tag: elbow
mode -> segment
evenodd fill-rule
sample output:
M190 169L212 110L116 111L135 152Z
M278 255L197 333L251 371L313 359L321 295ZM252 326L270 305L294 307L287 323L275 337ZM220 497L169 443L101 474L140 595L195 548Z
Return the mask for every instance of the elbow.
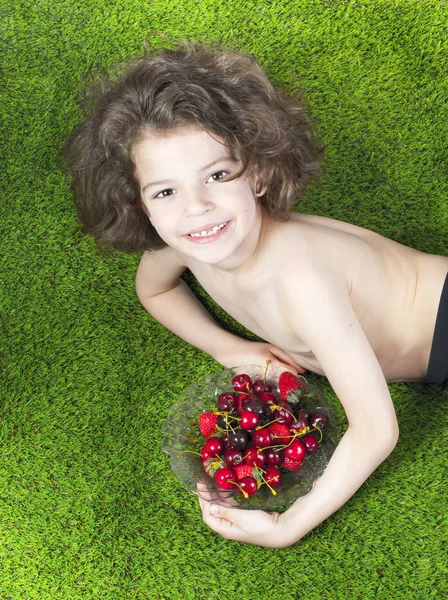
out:
M391 453L392 453L396 446L398 442L399 436L399 430L398 423L391 427L385 432L381 436L381 449L385 460Z
M371 447L372 451L378 458L381 461L385 460L393 451L398 443L399 435L399 427L396 418L395 418L386 423L382 422L377 424L373 423L359 427L355 427L358 439L362 439L363 444L367 444Z
M381 437L383 444L385 450L388 451L387 456L391 453L397 445L399 437L399 427L397 419L395 413L394 413L393 417L388 420L387 424L383 424L382 433L380 428L379 435L380 433Z

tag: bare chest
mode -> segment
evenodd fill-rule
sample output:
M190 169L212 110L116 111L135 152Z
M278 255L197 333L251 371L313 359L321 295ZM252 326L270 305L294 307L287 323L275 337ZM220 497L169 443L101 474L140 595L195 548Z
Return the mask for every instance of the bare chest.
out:
M312 354L308 346L304 344L288 324L285 306L282 300L283 295L280 291L281 282L271 277L267 277L262 281L255 282L252 286L249 282L241 285L229 278L221 279L208 276L205 269L196 267L191 270L202 287L215 302L234 319L260 338L284 349L294 354L303 355Z
M388 379L393 380L405 380L416 371L424 372L428 357L441 285L446 274L447 258L440 266L434 293L430 302L419 297L417 281L425 280L426 297L428 288L425 276L427 272L434 279L434 267L432 263L420 268L421 254L366 230L331 220L294 215L289 223L283 225L281 240L269 253L270 260L261 271L265 274L239 284L231 275L211 276L207 266L197 263L188 265L202 287L218 305L237 321L260 338L285 350L307 369L323 375L322 369L311 349L300 338L300 332L291 330L284 302L283 286L287 286L287 271L280 272L279 265L287 265L289 269L300 269L304 262L311 263L335 273L344 281L354 311ZM440 257L425 256L427 261Z

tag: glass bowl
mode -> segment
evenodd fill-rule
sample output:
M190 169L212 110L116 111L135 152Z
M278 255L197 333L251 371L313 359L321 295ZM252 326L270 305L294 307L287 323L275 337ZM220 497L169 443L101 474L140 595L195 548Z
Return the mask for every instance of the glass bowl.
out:
M322 432L323 436L316 452L308 452L300 468L293 471L282 471L282 481L273 494L267 485L262 485L255 494L245 499L236 489L228 491L219 487L213 478L206 474L199 454L206 440L199 431L198 421L200 413L218 409L218 395L227 391L233 392L232 379L238 374L247 373L252 380L265 379L265 368L254 365L231 368L209 375L203 379L189 386L169 409L166 419L162 427L163 433L162 449L170 456L171 469L185 488L204 499L218 504L247 509L269 510L286 505L311 491L314 483L323 473L337 445L337 427L331 407L318 387L306 381L306 391L304 395L293 392L287 398L295 407L308 409L312 412L324 412L329 421ZM283 368L276 368L269 365L265 382L271 384L273 393L278 394L278 380Z

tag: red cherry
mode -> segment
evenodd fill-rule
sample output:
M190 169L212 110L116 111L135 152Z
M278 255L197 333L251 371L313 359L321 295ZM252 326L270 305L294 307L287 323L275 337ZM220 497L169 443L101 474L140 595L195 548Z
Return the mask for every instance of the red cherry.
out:
M253 384L253 391L255 394L259 394L263 392L270 392L272 391L272 387L271 385L266 383L262 380L256 380Z
M300 417L295 422L290 425L290 429L293 431L300 433L304 433L309 431L309 424L306 418Z
M273 438L271 432L266 429L259 429L254 432L252 436L252 441L255 446L259 448L264 448L273 444Z
M266 460L266 456L265 452L259 448L253 446L246 449L243 459L245 464L251 465L255 464L260 467L264 465Z
M300 438L302 439L301 440L304 444L307 450L307 451L312 452L316 451L318 448L318 442L316 438L313 434L309 433Z
M218 398L218 409L224 412L231 412L234 406L235 400L235 398L233 394L229 392L225 392L221 394L220 394Z
M259 417L257 413L249 411L244 411L241 415L240 427L246 430L252 430L256 428L259 424Z
M284 457L284 455L283 450L269 449L265 451L266 453L266 464L270 466L274 466L281 465L283 461Z
M224 449L224 445L220 438L209 438L204 445L203 450L203 451L208 453L212 456L222 453Z
M285 401L280 404L280 408L276 410L274 414L275 418L278 422L282 424L289 425L293 420L292 405L288 402Z
M253 495L257 490L257 483L255 479L249 476L247 476L238 481L237 489L240 494L244 495L243 491L249 496Z
M223 457L227 465L231 467L242 463L243 459L243 453L235 449L229 448L225 453Z
M204 448L202 448L201 453L201 462L203 463L214 456L214 455Z
M261 401L260 400L258 396L254 394L250 393L251 394L245 394L243 401L244 402L248 400L254 400L257 402Z
M307 452L305 445L296 438L288 447L284 449L285 458L288 458L294 461L301 462L305 456Z
M274 466L269 466L271 467L267 467L264 477L264 478L270 485L274 487L280 485L281 481L281 474L279 470Z
M227 490L231 490L234 486L233 482L235 478L234 472L228 467L225 467L218 470L215 475L215 480L218 486L223 489Z
M311 419L311 424L315 426L320 429L324 429L328 423L328 418L326 414L322 412L317 412L319 413L314 414L312 418Z
M263 392L258 395L261 400L265 403L269 405L274 404L276 404L277 400L276 396L270 392Z
M245 374L241 374L235 376L232 380L232 384L235 391L242 392L250 392L252 388L252 381L249 375Z
M244 450L247 446L249 442L249 433L241 428L237 428L228 434L228 442L231 447L238 450Z
M258 398L253 396L249 396L247 400L243 400L242 407L243 407L242 412L249 411L257 414L260 420L260 424L266 420L270 415L271 417L271 412L268 406Z

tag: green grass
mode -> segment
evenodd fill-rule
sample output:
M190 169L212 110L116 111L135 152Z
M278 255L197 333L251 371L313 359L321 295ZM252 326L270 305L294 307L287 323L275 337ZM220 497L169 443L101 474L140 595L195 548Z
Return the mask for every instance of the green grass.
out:
M139 257L113 253L101 256L93 241L80 233L68 184L61 171L60 151L71 128L79 120L78 87L84 73L140 53L148 30L162 31L170 37L229 43L255 54L276 83L285 87L294 75L302 82L327 151L324 169L300 203L301 210L340 219L369 228L425 252L448 254L448 209L446 195L447 2L441 1L247 1L187 0L173 1L49 0L0 0L2 37L4 41L1 106L3 116L0 223L1 306L0 495L0 596L2 600L98 599L205 600L233 598L273 600L448 598L446 465L447 393L422 384L390 384L401 428L400 442L392 455L344 507L293 547L274 551L223 540L203 525L196 500L175 480L161 447L160 428L168 407L186 385L221 366L174 336L147 315L134 294L134 276ZM221 311L187 275L196 292L220 323L241 335L250 335ZM332 402L342 431L346 421L340 405L325 379L313 376ZM162 45L162 38L150 38L153 46Z

